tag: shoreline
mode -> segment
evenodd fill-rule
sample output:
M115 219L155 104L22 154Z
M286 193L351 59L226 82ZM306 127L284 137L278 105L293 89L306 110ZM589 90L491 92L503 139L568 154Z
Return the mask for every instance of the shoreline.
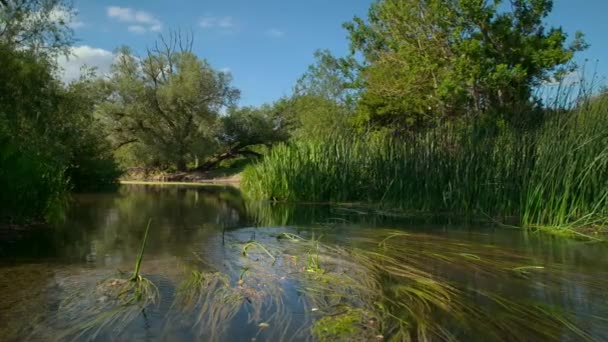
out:
M229 185L237 187L241 185L241 173L228 173L224 172L220 173L202 172L177 172L173 173L157 172L142 172L133 169L127 171L124 176L119 181L120 184L163 185Z
M209 179L207 180L179 181L171 181L139 180L120 180L118 183L126 185L178 185L201 186L229 186L240 187L240 179Z

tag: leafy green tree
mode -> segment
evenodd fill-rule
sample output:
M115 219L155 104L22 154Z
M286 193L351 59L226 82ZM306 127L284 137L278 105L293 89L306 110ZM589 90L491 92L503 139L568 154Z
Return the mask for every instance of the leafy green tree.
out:
M287 116L291 118L294 137L298 139L307 139L327 136L350 131L352 127L350 122L358 96L358 92L354 85L356 81L355 75L350 67L352 61L348 58L336 58L328 50L320 50L315 52L315 63L309 66L307 71L298 81L294 89L294 93L285 104Z
M69 47L73 41L73 32L70 26L75 14L71 2L64 0L0 0L0 42L13 47L27 48L39 53L54 55L58 53L67 53Z
M324 98L330 101L346 106L352 105L356 99L357 93L354 85L356 81L356 76L350 67L355 60L348 58L337 58L331 54L329 50L319 50L314 53L315 61L300 78L297 82L294 91L295 96L306 96L310 95Z
M97 189L116 182L119 173L105 137L101 133L93 115L99 95L93 81L82 80L67 87L58 79L55 58L57 54L67 52L71 41L71 30L67 27L71 8L66 1L38 0L0 0L0 99L0 190L0 222L37 219L57 213L68 190Z
M228 113L220 118L221 128L218 132L217 136L218 146L217 153L198 168L200 170L208 170L225 160L240 157L251 157L258 158L262 155L256 151L256 148L262 146L269 148L276 143L287 141L289 137L289 127L283 117L279 107L272 105L263 105L259 108L251 107L245 107L239 108L233 107L229 109Z
M232 106L239 96L239 91L230 85L231 75L213 69L205 60L201 60L191 52L192 40L179 34L171 34L168 39L162 38L145 58L138 58L127 48L120 49L117 54L117 60L112 67L112 73L107 83L108 95L106 103L99 107L99 111L116 147L131 144L137 144L135 151L142 151L154 158L146 160L162 165L172 166L181 171L186 170L188 162L207 157L214 151L214 138L218 129L218 116L222 108Z
M48 140L55 121L56 106L58 101L55 96L59 90L59 84L52 76L52 66L45 60L41 60L28 50L17 50L7 44L0 43L0 108L0 223L25 221L31 219L38 219L54 211L68 187L64 172L65 168L61 158L56 158L57 144Z
M53 139L60 141L64 148L64 157L67 161L66 174L75 190L82 191L103 190L112 188L117 184L117 180L121 173L113 155L113 149L103 130L99 119L95 114L96 109L99 105L104 93L103 85L94 71L87 71L80 79L73 82L63 89L61 96L61 101L58 109L61 121L53 134Z
M355 66L359 72L359 82L363 89L359 105L358 119L361 125L374 125L413 128L437 123L447 119L491 111L514 115L513 108L529 105L535 89L545 81L560 77L575 67L572 61L574 54L586 47L582 34L578 32L571 44L567 44L567 36L561 28L548 27L542 22L552 10L553 0L513 0L506 3L500 0L378 0L370 8L368 20L357 18L344 25L350 34L352 53L361 56L363 61Z
M0 44L0 97L0 126L4 126L6 130L14 141L22 146L39 147L46 144L44 141L55 122L56 109L60 101L59 96L61 85L53 76L54 68L51 62L45 58L40 58L30 50L16 49L8 44Z

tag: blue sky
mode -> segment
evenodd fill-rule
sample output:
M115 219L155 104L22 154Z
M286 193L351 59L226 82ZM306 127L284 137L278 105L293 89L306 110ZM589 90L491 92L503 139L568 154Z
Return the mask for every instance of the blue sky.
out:
M105 72L112 60L112 50L121 45L128 45L141 54L153 43L160 33L165 33L170 29L180 28L193 31L195 37L194 52L206 59L216 68L230 70L234 78L234 85L242 90L241 105L256 105L273 101L284 95L288 95L297 79L313 61L313 52L317 49L330 49L335 55L345 55L348 50L348 41L342 23L351 19L354 15L365 16L372 0L310 0L302 1L280 0L188 0L154 1L136 0L96 1L74 0L79 15L72 21L77 40L74 50L75 58L60 63L66 68L66 79L75 78L80 64L96 65ZM583 31L592 45L590 49L579 56L578 61L589 60L587 69L593 69L597 64L599 73L604 76L608 74L608 44L604 43L608 32L608 0L555 0L554 11L548 21L551 25L560 25L572 35L577 29Z

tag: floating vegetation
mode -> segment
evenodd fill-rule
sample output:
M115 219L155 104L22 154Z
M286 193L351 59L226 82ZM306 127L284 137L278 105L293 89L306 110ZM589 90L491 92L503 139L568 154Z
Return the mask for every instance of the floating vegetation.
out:
M491 340L499 340L505 336L523 340L535 336L540 339L553 339L564 334L585 340L590 336L576 325L571 314L541 304L520 303L515 299L509 299L491 292L483 293L471 288L461 286L448 277L432 272L441 262L458 272L477 272L483 277L498 281L509 279L513 272L547 271L544 266L518 266L522 263L531 263L524 257L494 250L491 246L474 246L425 235L388 233L390 239L364 238L356 239L361 248L345 248L332 245L324 245L313 239L308 240L309 246L318 246L324 267L324 273L306 273L298 279L302 284L302 292L308 303L320 316L312 326L312 333L319 340L368 340L381 339L395 341L459 340L463 336L478 336ZM482 306L473 305L481 298L496 305Z

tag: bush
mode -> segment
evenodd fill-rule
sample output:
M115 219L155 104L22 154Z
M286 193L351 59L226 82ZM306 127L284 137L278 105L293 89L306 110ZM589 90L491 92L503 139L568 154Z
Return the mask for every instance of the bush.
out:
M64 173L64 169L43 156L21 151L5 139L0 141L0 190L0 222L7 222L20 223L28 219L41 219L55 214L61 207L61 203L69 189L69 185Z

